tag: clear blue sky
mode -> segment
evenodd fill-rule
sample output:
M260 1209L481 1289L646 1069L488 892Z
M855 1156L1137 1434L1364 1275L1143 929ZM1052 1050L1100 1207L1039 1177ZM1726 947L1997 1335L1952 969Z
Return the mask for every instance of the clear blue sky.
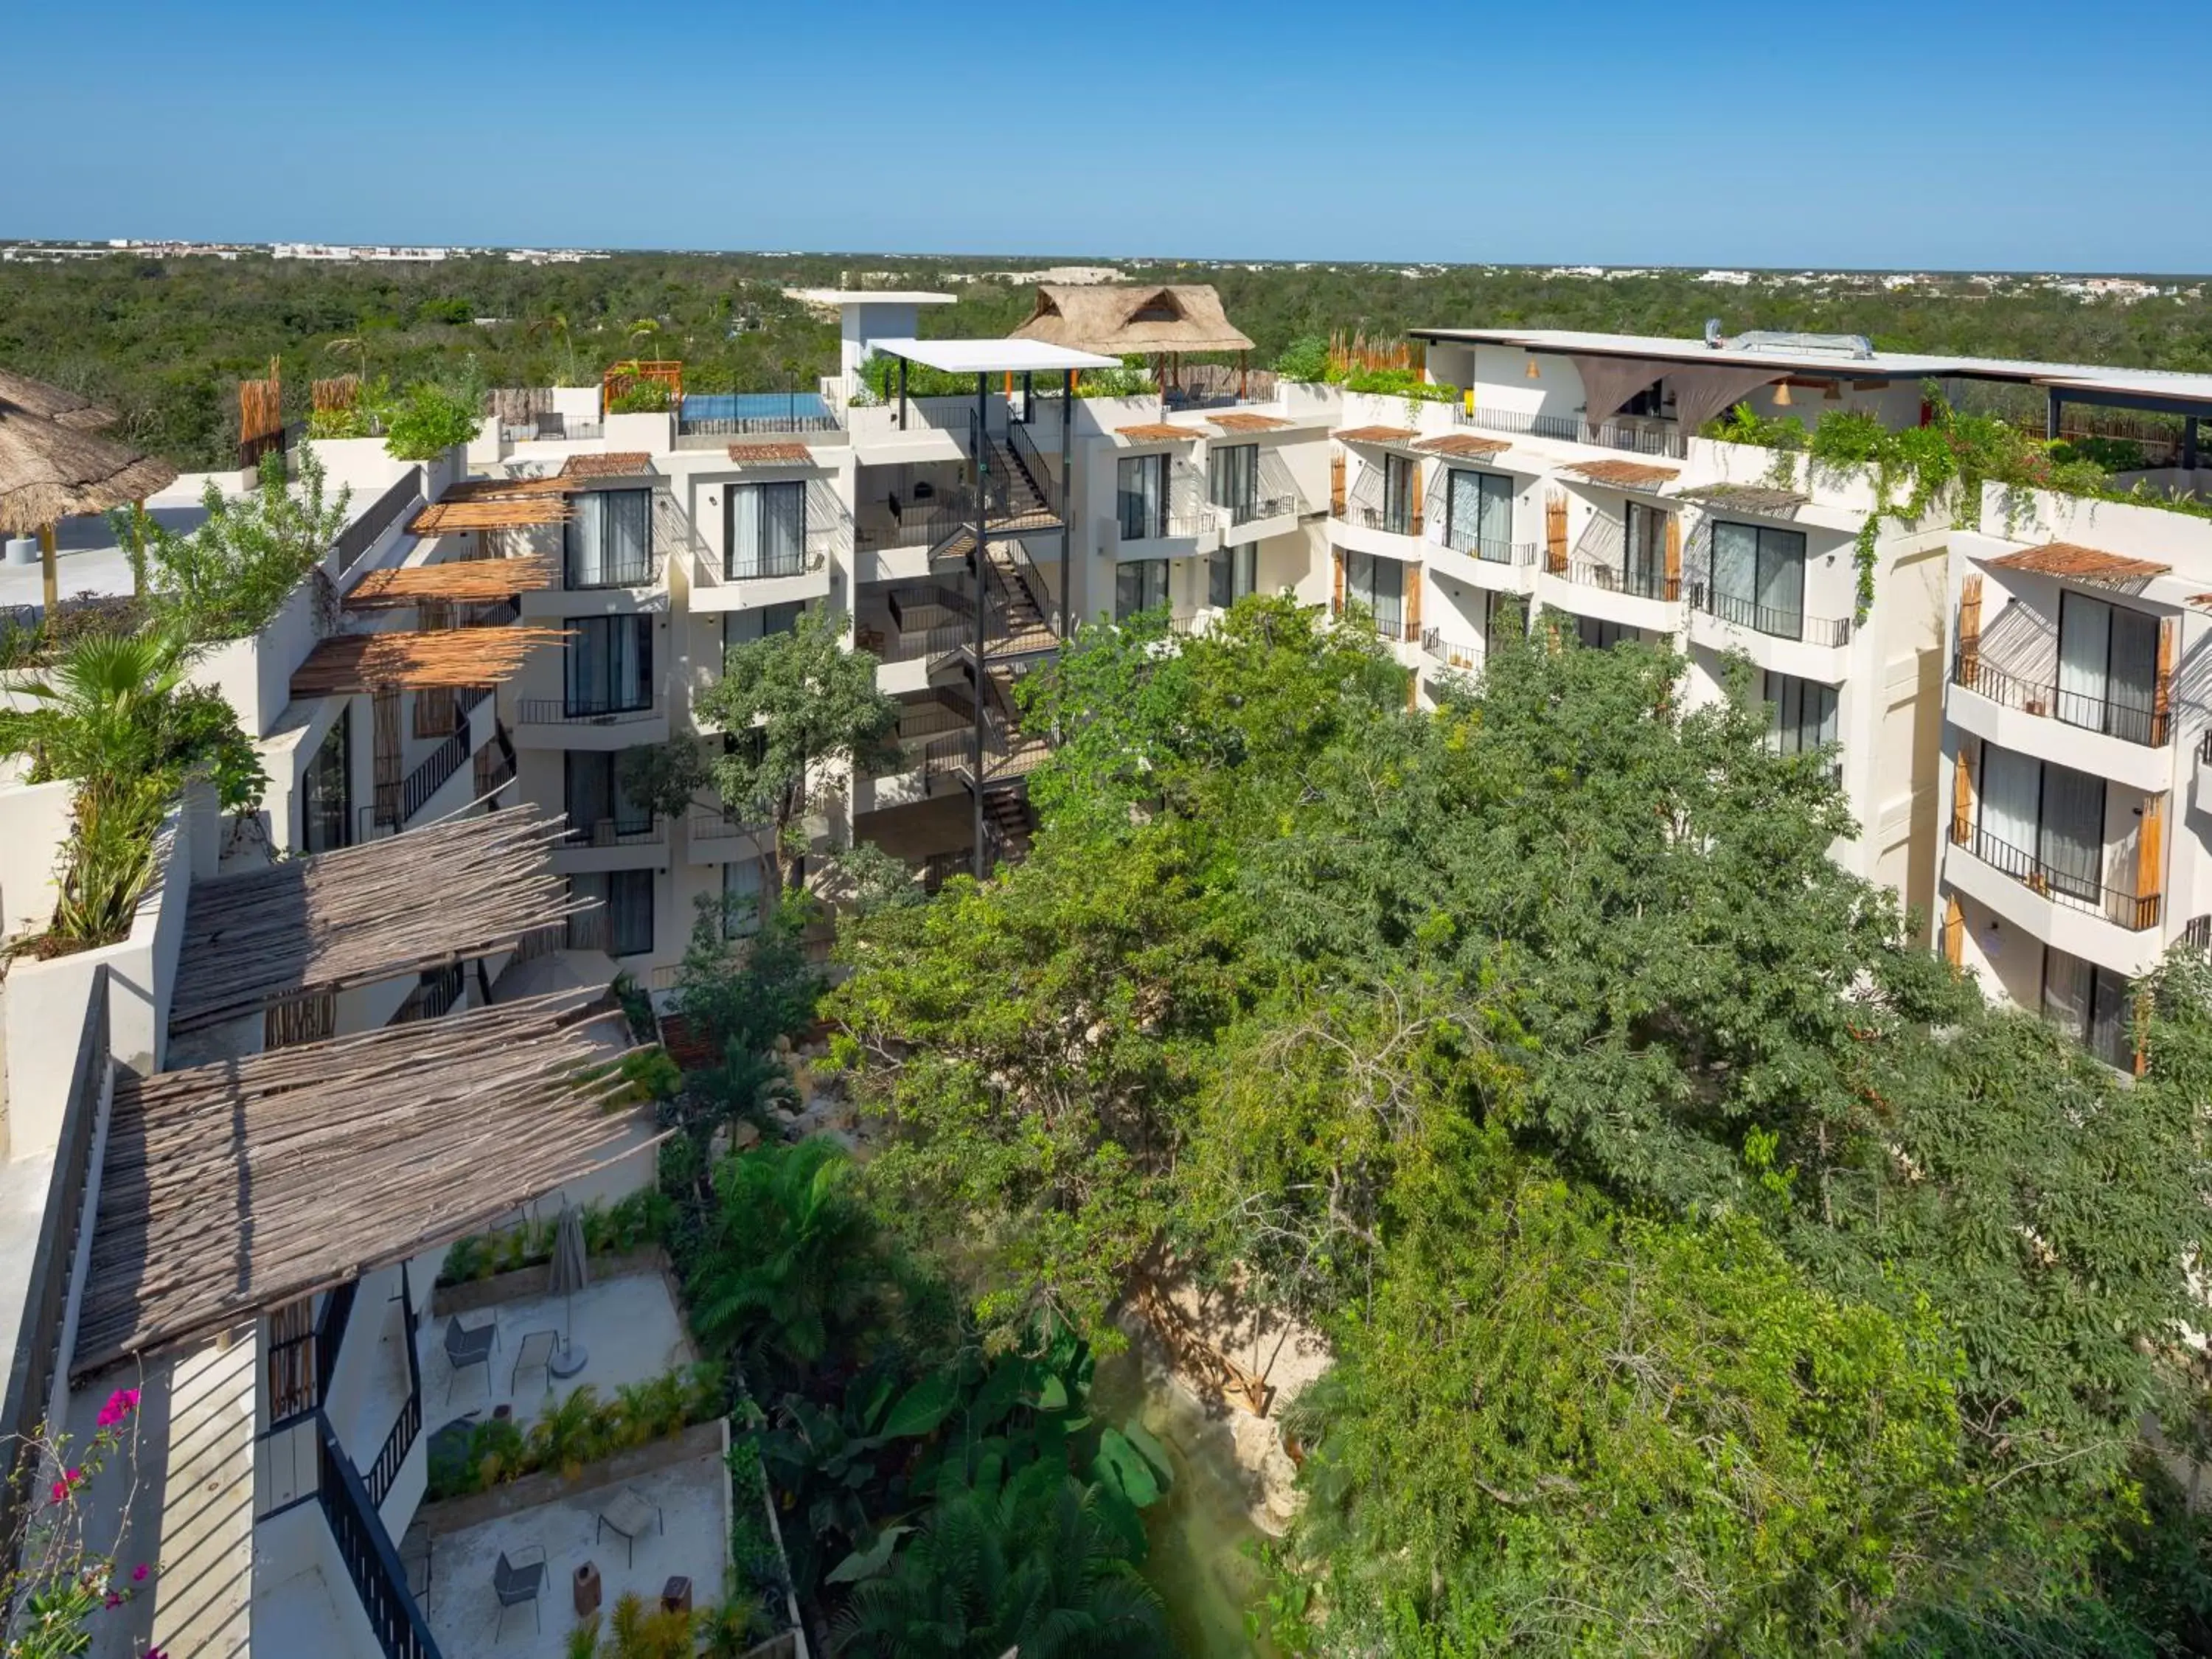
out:
M2212 270L2212 213L2202 187L2207 60L2188 26L2026 0L2008 4L1440 6L1307 3L888 5L471 3L465 5L5 0L6 129L0 144L0 235L1188 255L1218 257Z

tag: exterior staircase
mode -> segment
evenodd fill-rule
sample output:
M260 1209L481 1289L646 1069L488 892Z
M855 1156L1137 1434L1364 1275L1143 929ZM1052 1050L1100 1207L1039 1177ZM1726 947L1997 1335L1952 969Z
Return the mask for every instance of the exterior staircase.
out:
M1025 781L1017 779L1009 786L988 789L983 797L987 842L989 845L992 862L1019 863L1025 858L1031 846L1036 823L1028 797Z

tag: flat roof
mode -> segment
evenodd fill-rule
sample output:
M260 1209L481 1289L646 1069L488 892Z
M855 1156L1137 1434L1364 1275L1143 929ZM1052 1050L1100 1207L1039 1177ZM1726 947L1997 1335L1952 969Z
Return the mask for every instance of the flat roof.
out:
M869 343L878 351L951 374L1056 371L1120 368L1118 358L1024 338L938 339L890 338Z
M948 293L928 291L878 290L848 290L829 289L803 289L791 291L793 297L813 304L842 306L871 304L940 305L955 303L957 296Z
M1978 378L2121 395L2191 401L2212 401L2212 374L1970 356L1875 351L1869 357L1845 356L1832 351L1710 347L1702 340L1581 331L1461 328L1419 328L1407 331L1410 337L1449 344L1501 344L1552 353L1643 357L1741 367L1773 367L1786 371L1858 379Z

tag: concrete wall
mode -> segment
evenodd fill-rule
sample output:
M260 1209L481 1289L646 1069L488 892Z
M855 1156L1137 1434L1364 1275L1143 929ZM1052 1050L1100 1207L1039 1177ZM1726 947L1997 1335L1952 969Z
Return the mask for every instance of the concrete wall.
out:
M0 789L0 937L11 938L40 930L50 921L59 891L58 876L62 851L70 832L75 786L66 780L39 785L18 785Z

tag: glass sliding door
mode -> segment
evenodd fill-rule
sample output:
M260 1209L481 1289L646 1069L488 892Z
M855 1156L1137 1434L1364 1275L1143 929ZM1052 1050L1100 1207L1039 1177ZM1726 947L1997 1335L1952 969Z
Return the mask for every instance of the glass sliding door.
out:
M800 574L805 568L806 487L803 481L736 486L728 490L726 578L732 580L757 580Z
M588 844L611 844L623 837L650 831L653 816L631 802L623 786L620 754L610 751L596 752L564 750L564 803L571 839Z
M318 854L343 848L350 843L353 821L350 787L351 781L349 728L353 702L349 699L343 703L328 732L315 750L302 778L302 818L301 847L307 854Z
M574 589L642 586L651 581L652 491L648 489L581 491L574 496L563 535L567 586Z
M1379 556L1354 552L1346 552L1345 591L1347 606L1355 602L1370 611L1375 629L1380 636L1396 639L1403 635L1404 566L1401 562Z
M1408 457L1387 453L1382 459L1382 502L1380 528L1398 534L1412 534L1415 495L1419 483L1419 465Z
M599 900L600 908L575 914L569 918L566 944L571 949L599 949L616 957L651 953L653 947L654 872L650 870L626 870L568 877L571 898Z
M2153 713L2159 630L2158 619L2146 613L2068 590L2061 592L2057 716L2069 723L2146 744L2154 741Z
M1806 539L1802 533L1771 526L1718 522L1711 526L1711 610L1723 620L1779 637L1802 640L1803 633L1803 600Z
M1445 544L1456 551L1492 562L1509 562L1511 556L1513 481L1505 476L1454 468L1449 472L1446 499Z
M1787 755L1817 750L1833 744L1837 739L1838 689L1796 676L1768 671L1764 677L1764 697L1773 711L1770 740L1778 753Z
M1664 599L1674 597L1666 591L1665 569L1666 515L1656 508L1633 501L1624 504L1622 587L1625 592L1639 597Z
M1257 516L1259 490L1258 476L1260 451L1257 443L1236 446L1210 447L1208 457L1209 501L1229 510L1232 524L1243 525Z
M1143 611L1160 609L1167 604L1168 560L1125 560L1116 566L1115 620L1121 623Z
M1208 556L1208 604L1223 610L1256 591L1256 565L1258 547L1249 545L1225 549Z
M2051 762L2042 764L2041 806L2038 855L2052 890L2087 902L2096 902L2102 889L2106 781Z
M2057 949L2046 947L2044 953L2042 1008L2044 1017L2107 1065L2124 1071L2133 1067L2131 983L2123 975Z
M653 618L648 613L622 616L568 618L564 625L570 634L564 650L564 714L574 717L649 708L653 704L652 665Z
M1167 453L1121 458L1117 464L1117 499L1120 534L1122 540L1157 539L1167 536L1168 471L1170 458Z

